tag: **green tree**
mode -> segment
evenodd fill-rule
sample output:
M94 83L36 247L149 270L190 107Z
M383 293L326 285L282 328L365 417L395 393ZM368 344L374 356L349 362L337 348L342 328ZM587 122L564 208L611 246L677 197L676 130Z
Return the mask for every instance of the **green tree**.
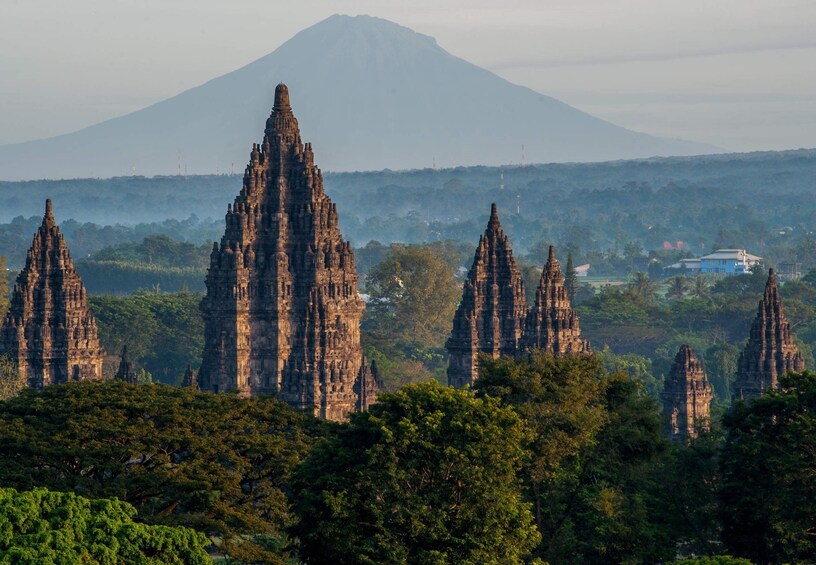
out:
M91 497L114 497L134 505L145 522L166 525L186 525L209 534L229 556L251 562L282 563L281 557L262 548L251 536L281 536L292 517L284 493L288 473L304 456L321 429L320 422L270 397L239 398L233 395L204 393L162 385L131 385L118 381L70 383L37 390L28 389L0 406L0 484L26 490L40 485L56 490L69 490Z
M721 432L716 421L712 425L711 431L702 433L690 442L675 442L661 472L665 504L664 517L678 539L678 549L684 555L714 555L721 550L720 538L720 523L718 517L718 492L720 487L719 456L723 441Z
M305 463L298 470L292 485L292 501L300 520L292 530L300 540L301 556L310 564L414 563L519 564L539 540L528 504L522 501L521 486L516 474L524 457L527 432L516 414L492 399L477 399L470 393L431 382L409 386L395 393L381 395L379 403L365 413L352 415L350 422L336 427L328 440L316 446Z
M714 389L717 398L720 403L727 404L731 403L731 383L736 372L740 353L740 349L735 345L727 342L721 342L710 347L705 353L705 363L706 371Z
M680 275L671 278L669 281L666 297L673 299L681 299L685 296L689 289L689 281L687 277Z
M139 294L127 297L101 296L90 296L89 305L98 322L100 341L107 351L119 351L126 344L136 364L152 374L154 379L166 383L173 383L178 375L183 373L190 362L195 369L199 366L201 352L203 348L203 323L198 308L201 297L199 293L182 292L171 294Z
M706 298L710 296L711 292L710 286L708 280L704 277L699 275L694 278L694 282L692 287L691 292L695 297L700 298Z
M647 393L657 401L663 389L663 378L657 378L653 369L652 360L647 357L633 353L627 353L619 355L614 354L608 345L595 354L602 362L605 370L609 373L625 373L632 379L642 384Z
M573 263L572 253L569 253L568 256L566 266L564 273L565 285L566 289L571 300L574 301L578 287L577 273L576 272Z
M480 359L480 375L475 384L476 394L498 397L515 409L535 433L530 458L525 467L525 476L534 505L537 526L544 536L545 545L563 518L560 506L554 505L555 493L566 485L573 486L580 480L581 456L594 445L600 430L607 421L603 400L605 384L598 376L603 371L596 356L557 357L539 351L521 362L508 358L492 359L486 356Z
M643 304L650 304L654 303L657 297L657 288L655 283L646 273L636 272L629 283L628 288L630 294Z
M781 379L782 391L770 391L748 403L736 402L722 420L727 435L721 458L722 486L720 493L720 516L723 526L722 539L731 553L758 563L813 563L816 559L816 539L813 520L816 515L816 418L816 374L807 372L800 374L790 374Z
M366 292L372 297L366 314L377 330L392 336L397 340L416 342L426 347L441 347L450 332L450 326L461 291L457 282L450 254L444 245L400 245L394 244L390 255L369 272L366 282Z
M15 362L7 355L0 355L0 401L14 397L27 386L26 379L20 375Z
M212 562L204 548L209 543L206 536L189 528L148 525L132 522L136 511L131 505L115 499L89 500L71 493L53 492L40 488L26 492L19 492L9 488L0 488L0 563L20 565L63 564L116 564L120 563L205 565Z
M523 471L529 497L533 500L542 541L535 555L553 563L655 563L673 556L675 535L664 515L665 502L661 482L668 442L660 435L661 423L655 402L645 394L641 385L622 374L607 375L598 359L582 356L555 358L546 354L536 354L520 360L483 360L475 386L477 393L499 398L516 409L534 433L530 458Z

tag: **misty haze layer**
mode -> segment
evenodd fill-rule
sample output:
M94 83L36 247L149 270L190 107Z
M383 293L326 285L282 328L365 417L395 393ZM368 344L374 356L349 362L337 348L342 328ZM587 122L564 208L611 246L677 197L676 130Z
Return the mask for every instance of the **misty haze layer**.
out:
M336 171L419 168L441 166L518 163L524 157L527 162L596 161L664 155L686 155L716 152L712 146L677 140L668 140L633 132L596 118L553 99L507 81L445 52L433 39L387 21L369 17L334 16L294 36L274 52L238 70L139 111L69 134L44 140L0 147L0 179L103 177L127 174L154 174L229 172L242 170L252 143L261 139L263 122L271 109L275 84L288 83L304 137L313 142L320 167Z

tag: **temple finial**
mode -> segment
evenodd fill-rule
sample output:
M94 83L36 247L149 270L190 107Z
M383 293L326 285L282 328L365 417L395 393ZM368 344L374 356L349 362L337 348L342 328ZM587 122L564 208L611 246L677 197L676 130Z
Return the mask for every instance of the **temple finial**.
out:
M499 224L499 220L498 216L496 203L492 203L491 206L491 212L489 220L489 225L497 225Z
M549 263L553 264L556 260L555 248L553 244L549 246L548 261Z
M281 83L276 86L273 110L276 112L290 112L291 110L288 88L284 83Z
M45 210L43 221L44 224L56 224L55 219L53 213L52 202L50 198L46 199Z

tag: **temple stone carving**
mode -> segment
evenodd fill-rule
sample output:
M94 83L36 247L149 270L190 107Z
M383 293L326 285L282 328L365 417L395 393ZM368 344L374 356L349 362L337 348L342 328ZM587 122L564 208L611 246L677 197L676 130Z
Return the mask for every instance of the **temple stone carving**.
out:
M13 291L10 306L0 330L0 354L7 354L16 364L20 375L28 380L30 386L38 388L52 384L101 378L104 353L99 341L96 321L88 309L86 291L76 270L68 248L54 218L51 201L47 199L44 219L28 252L25 265L17 278Z
M121 353L119 366L114 378L132 384L138 384L138 376L134 369L133 365L128 352L127 345L124 345Z
M548 260L542 272L534 303L527 317L524 336L522 342L522 348L526 351L541 349L557 356L572 354L591 354L591 349L587 340L581 336L578 315L571 305L563 274L556 256L554 247L550 245Z
M733 393L735 399L746 400L758 397L767 389L779 389L779 377L789 372L800 372L804 370L804 360L793 339L790 324L785 317L773 269L771 269L762 300L759 303L757 315L754 320L750 332L749 340L739 358Z
M351 412L364 409L376 399L377 377L365 364L360 343L360 323L365 306L358 292L358 277L352 249L340 233L336 206L324 192L322 172L315 164L311 144L302 144L298 124L292 111L287 87L281 83L276 89L274 107L266 125L263 143L253 146L240 193L226 212L226 230L219 244L214 245L206 281L207 292L201 306L205 324L205 346L199 380L202 390L221 392L235 390L244 395L277 392L279 399L324 418L341 421Z
M667 434L673 441L682 441L696 437L698 430L708 430L710 425L710 407L713 396L713 391L701 363L690 346L684 344L678 352L665 382L661 398Z
M452 333L446 344L450 359L448 371L448 383L456 388L471 385L478 375L478 355L482 353L494 358L506 355L514 355L519 351L528 307L522 278L507 237L501 228L495 204L493 204L485 233L480 238L473 262L464 285L462 298L454 318Z
M191 365L188 364L182 379L182 387L192 388L196 390L199 388L197 376L193 370Z

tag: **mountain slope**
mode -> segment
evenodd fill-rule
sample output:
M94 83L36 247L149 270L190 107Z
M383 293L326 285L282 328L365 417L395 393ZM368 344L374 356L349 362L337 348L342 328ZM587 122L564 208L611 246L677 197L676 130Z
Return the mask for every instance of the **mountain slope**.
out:
M662 155L684 155L715 152L714 147L677 140L668 140L633 132L591 116L554 99L509 82L446 52L431 38L385 20L364 16L333 16L295 35L272 53L244 67L144 109L66 135L14 145L0 146L0 179L20 179L126 175L133 170L145 175L177 173L180 158L191 174L242 169L253 142L262 138L263 123L271 108L275 84L287 82L304 137L314 143L318 164L328 170L351 170L430 167L434 161L445 166L518 162L523 144L528 162L594 161Z

